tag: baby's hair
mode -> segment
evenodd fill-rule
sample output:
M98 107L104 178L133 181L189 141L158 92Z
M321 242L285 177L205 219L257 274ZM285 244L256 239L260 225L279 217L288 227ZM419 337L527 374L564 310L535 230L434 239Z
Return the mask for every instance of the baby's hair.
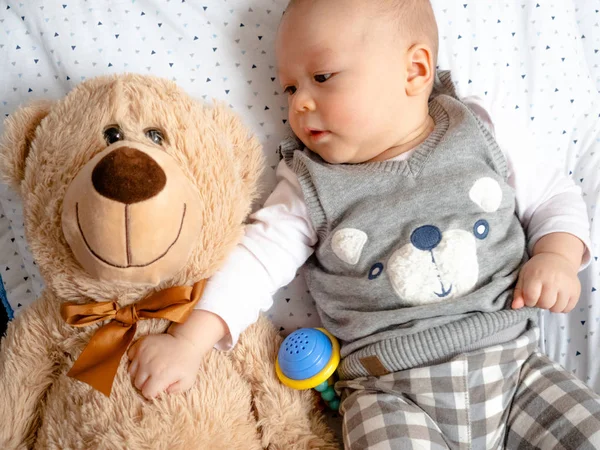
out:
M392 14L399 28L400 34L412 44L424 42L431 48L434 62L434 68L437 61L439 42L438 29L437 24L433 10L429 0L379 0L373 3L377 5L384 14Z
M375 14L383 15L394 20L403 39L408 40L410 44L421 43L427 43L431 49L434 63L434 68L437 63L438 50L439 44L438 29L434 13L429 0L362 0L367 4L372 7ZM303 1L310 1L314 3L319 0L290 0L286 9L288 9L294 5Z

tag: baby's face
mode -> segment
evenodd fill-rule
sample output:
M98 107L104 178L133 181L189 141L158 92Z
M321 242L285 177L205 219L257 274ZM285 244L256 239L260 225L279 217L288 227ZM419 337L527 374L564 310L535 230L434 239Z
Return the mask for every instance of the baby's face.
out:
M277 53L279 80L289 99L289 121L293 131L307 147L331 163L359 163L368 161L399 143L424 120L416 117L405 91L407 68L403 55L406 49L392 23L372 17L364 6L364 0L324 1L303 1L293 7L283 17L277 37Z

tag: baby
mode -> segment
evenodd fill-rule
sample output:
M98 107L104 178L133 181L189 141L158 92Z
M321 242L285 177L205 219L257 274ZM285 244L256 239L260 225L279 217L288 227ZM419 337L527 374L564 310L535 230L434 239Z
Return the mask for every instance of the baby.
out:
M202 302L186 324L171 326L167 334L140 339L129 352L133 382L149 399L163 391L176 392L190 388L205 354L210 348L230 349L242 331L271 305L273 292L290 282L306 260L307 282L324 326L343 343L337 390L342 394L343 434L346 449L385 448L600 448L600 398L569 373L538 352L538 308L567 313L575 307L581 290L577 274L589 261L588 218L578 188L557 170L539 170L534 148L517 128L498 142L494 139L494 124L476 99L458 99L448 73L435 74L438 39L436 22L428 0L295 0L288 5L277 34L278 77L289 99L289 122L295 136L282 142L277 186L262 208L254 214L243 239L225 265L208 283Z

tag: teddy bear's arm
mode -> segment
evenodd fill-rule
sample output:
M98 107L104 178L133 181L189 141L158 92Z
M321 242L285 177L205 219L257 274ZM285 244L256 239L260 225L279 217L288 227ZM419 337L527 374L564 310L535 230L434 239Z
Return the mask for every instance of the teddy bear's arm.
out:
M44 294L34 304L23 311L9 324L6 335L0 343L0 419L0 449L30 449L35 439L35 432L43 413L43 399L46 391L55 378L59 365L57 354L57 333L49 325L56 322L58 302L49 300L48 295Z
M275 362L279 346L282 340L270 322L262 316L258 321L244 332L232 352L232 358L238 370L249 382L253 391L254 404L264 448L292 450L297 449L339 449L317 406L317 401L313 391L297 391L283 385L278 379L275 372Z

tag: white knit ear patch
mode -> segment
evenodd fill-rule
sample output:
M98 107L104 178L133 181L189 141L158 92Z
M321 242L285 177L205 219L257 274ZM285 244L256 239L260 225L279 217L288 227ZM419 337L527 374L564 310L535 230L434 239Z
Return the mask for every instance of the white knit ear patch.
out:
M356 265L360 258L363 249L368 239L367 234L361 230L350 228L346 228L336 231L333 236L331 245L334 254L341 260L351 265Z
M497 211L499 209L502 199L502 189L497 181L488 177L484 177L477 180L473 185L469 193L469 198L485 212L490 213Z

